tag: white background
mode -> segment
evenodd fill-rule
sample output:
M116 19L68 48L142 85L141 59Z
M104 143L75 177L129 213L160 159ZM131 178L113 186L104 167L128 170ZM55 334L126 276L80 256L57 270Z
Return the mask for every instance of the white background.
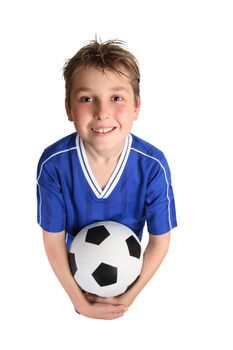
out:
M72 1L11 1L1 1L0 7L1 63L0 67L1 111L1 180L1 251L0 308L2 349L68 349L82 347L99 350L124 348L169 350L174 349L232 349L233 296L232 277L233 260L232 217L232 128L229 123L232 118L233 75L232 22L233 14L231 1L200 0L192 1L122 1L112 2L108 0ZM71 57L86 41L94 38L97 33L103 40L118 38L127 42L127 46L135 55L140 63L142 107L139 119L136 123L133 132L163 150L171 166L179 227L173 231L169 253L156 275L141 293L124 317L113 321L98 321L79 316L74 312L70 301L52 273L43 249L41 231L36 222L36 210L35 183L37 161L44 148L56 140L72 132L74 127L67 121L64 106L64 84L61 70L66 59Z

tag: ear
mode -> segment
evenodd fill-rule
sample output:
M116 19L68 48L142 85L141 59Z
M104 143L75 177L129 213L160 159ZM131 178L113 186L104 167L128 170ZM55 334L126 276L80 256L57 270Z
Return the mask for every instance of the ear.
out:
M71 112L70 107L67 100L65 100L65 107L68 118L69 121L73 121L72 113Z
M140 110L141 103L141 99L139 95L137 98L137 106L135 106L135 115L134 120L137 120L138 119L138 115Z

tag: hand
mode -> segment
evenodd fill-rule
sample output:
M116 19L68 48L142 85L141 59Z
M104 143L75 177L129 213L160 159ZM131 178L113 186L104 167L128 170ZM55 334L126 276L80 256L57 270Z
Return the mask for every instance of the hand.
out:
M83 309L78 309L82 315L88 317L97 319L101 319L112 320L119 317L123 316L125 312L126 312L128 308L125 305L121 304L111 303L110 300L114 298L103 298L95 296L90 294L86 294L85 296L87 300L89 305L82 310ZM99 298L98 302L97 298Z

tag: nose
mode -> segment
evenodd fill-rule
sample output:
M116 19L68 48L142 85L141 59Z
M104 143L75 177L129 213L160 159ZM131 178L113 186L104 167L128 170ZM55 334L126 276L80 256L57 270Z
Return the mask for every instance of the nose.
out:
M94 118L98 120L104 120L109 118L109 112L107 104L102 102L98 102L98 104L96 104L96 107L94 113Z

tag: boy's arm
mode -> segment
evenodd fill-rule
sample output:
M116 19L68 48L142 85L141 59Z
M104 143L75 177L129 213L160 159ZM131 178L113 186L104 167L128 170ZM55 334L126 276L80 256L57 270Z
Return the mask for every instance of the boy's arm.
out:
M145 286L153 276L159 267L167 253L169 247L170 239L170 232L160 235L149 235L149 241L144 254L143 264L140 276L137 281L129 291L125 293L122 297L127 301L127 305L130 305Z
M130 306L134 300L147 283L150 280L157 270L162 262L168 250L170 241L170 232L160 235L150 235L148 244L144 253L144 258L141 273L136 283L125 293L118 297L112 298L104 298L96 297L92 295L88 295L88 299L91 301L121 304L125 305Z
M67 254L67 250L65 240L65 232L53 233L43 231L43 238L45 250L49 261L52 268L55 274L70 298L73 304L75 309L85 316L93 318L108 319L113 319L117 317L122 316L126 309L125 305L116 305L100 303L95 303L88 301L75 281L70 271Z

